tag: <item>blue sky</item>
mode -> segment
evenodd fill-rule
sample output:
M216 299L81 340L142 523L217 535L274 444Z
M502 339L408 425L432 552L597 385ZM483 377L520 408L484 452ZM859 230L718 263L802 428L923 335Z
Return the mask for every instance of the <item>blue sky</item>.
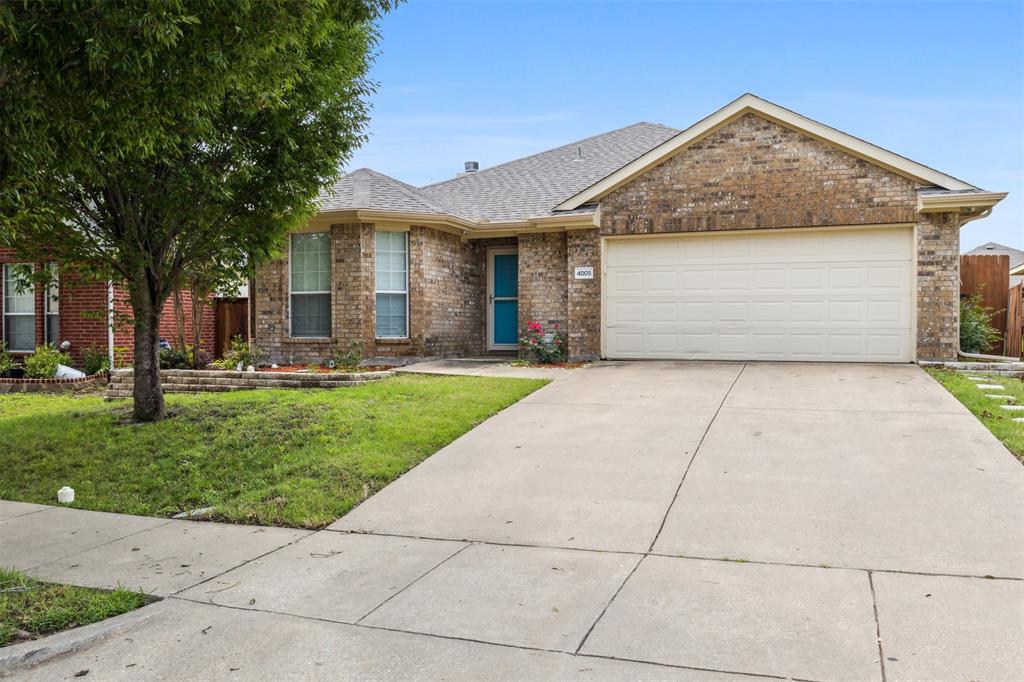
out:
M378 82L368 143L355 154L348 168L367 166L417 186L453 176L470 159L486 167L644 119L683 129L747 91L986 189L1012 193L989 218L968 224L961 233L963 250L990 240L1024 248L1024 3L756 3L444 2L413 0L383 19L380 52L371 77Z

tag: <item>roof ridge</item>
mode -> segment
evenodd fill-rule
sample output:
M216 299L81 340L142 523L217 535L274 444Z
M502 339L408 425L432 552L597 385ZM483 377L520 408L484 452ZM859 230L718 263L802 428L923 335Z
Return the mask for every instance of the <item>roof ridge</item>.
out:
M576 140L568 143L504 162L476 172L464 174L419 187L420 190L430 189L444 184L456 182L470 177L482 175L511 164L517 163L543 155L582 144L595 139L640 126L655 126L669 131L681 132L676 129L662 124L641 121Z

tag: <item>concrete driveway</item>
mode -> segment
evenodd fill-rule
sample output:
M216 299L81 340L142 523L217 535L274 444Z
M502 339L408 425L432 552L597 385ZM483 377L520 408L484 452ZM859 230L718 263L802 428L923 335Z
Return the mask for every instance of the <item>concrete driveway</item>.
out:
M749 679L748 675L815 680L1019 680L1024 678L1024 468L948 393L916 366L648 362L604 363L569 374L467 433L330 527L173 595L130 623L131 636L111 638L83 653L34 669L40 680L91 668L103 678L139 676L364 678L495 679Z

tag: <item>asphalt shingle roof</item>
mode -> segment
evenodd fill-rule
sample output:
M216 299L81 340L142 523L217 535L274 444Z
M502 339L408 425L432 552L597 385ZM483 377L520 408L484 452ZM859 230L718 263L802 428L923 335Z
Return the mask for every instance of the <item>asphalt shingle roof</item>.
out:
M450 215L476 221L507 222L553 215L552 208L568 198L590 186L678 133L675 129L653 123L638 123L473 173L418 188L367 168L357 169L343 176L318 198L322 211L358 209ZM593 207L582 207L559 215L593 212Z
M442 215L452 213L451 209L421 192L417 188L370 169L361 168L344 175L330 188L323 193L318 200L322 211L360 209L418 213L426 213Z
M423 187L421 191L471 218L501 222L553 215L551 208L595 183L680 132L659 124L641 122L486 169Z
M1024 263L1024 251L993 242L988 242L966 253L965 255L1009 255L1009 267L1011 271Z

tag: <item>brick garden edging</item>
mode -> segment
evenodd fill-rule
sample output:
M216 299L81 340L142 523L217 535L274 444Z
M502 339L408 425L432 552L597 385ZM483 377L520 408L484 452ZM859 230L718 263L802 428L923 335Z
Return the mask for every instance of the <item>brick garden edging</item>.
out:
M0 378L0 394L21 393L46 393L77 392L101 386L107 382L106 374L100 373L82 378Z
M178 369L174 370L161 370L161 379L164 393L188 393L219 392L267 388L334 388L357 385L390 377L394 374L393 370L349 373L312 373L257 371L189 370ZM106 397L112 399L131 397L133 386L133 369L118 369L112 371Z

